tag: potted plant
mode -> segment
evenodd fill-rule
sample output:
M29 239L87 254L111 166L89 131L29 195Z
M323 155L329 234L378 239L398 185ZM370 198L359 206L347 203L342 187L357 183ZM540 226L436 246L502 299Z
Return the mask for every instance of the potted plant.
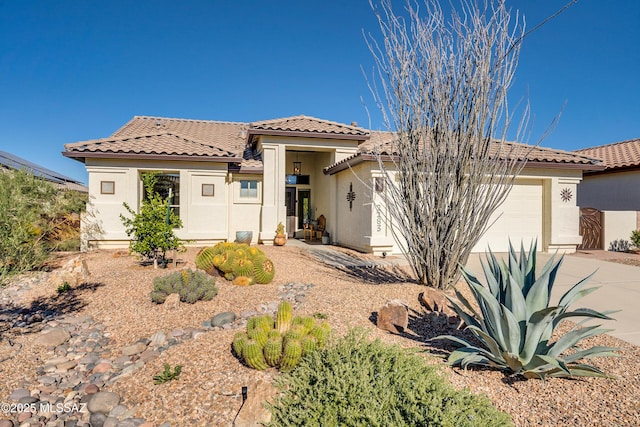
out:
M276 230L276 235L274 239L274 245L281 246L285 245L286 241L286 236L284 226L282 222L279 222L279 223Z

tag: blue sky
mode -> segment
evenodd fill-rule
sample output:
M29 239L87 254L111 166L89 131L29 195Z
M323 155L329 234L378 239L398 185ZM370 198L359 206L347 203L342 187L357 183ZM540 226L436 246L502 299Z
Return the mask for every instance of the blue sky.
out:
M362 35L363 30L377 35L377 22L366 0L284 1L119 1L36 1L0 0L0 149L86 182L85 166L60 154L65 143L108 136L135 115L148 115L247 122L301 114L342 122L368 126L367 105L374 130L382 127L360 66L370 71L374 63ZM535 142L556 115L563 113L557 128L541 145L570 150L640 137L640 0L582 0L525 40L511 98L529 97L534 122L530 142ZM530 28L558 9L567 1L508 0L508 5L523 12Z

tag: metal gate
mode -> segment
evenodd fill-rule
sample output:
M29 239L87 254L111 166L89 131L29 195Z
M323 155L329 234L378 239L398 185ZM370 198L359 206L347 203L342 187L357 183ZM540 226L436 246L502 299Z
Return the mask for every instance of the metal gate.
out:
M603 229L602 212L594 208L582 208L580 211L580 216L579 225L580 233L583 237L582 244L576 249L583 250L599 250L603 249L603 238L602 240Z

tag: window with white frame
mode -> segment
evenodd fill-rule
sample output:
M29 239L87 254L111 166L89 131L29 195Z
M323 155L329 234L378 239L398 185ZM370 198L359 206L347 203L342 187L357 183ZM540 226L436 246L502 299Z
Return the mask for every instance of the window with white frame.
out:
M240 198L248 199L249 198L253 199L258 198L258 180L240 180Z

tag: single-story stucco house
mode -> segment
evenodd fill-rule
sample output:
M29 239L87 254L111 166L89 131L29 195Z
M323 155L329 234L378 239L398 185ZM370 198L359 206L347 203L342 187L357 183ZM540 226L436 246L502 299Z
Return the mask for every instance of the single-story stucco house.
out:
M619 239L628 240L632 230L640 229L640 139L634 139L625 141L577 150L577 154L601 160L604 167L602 170L585 171L582 181L578 187L577 202L582 211L582 223L583 233L589 237L592 233L594 238L587 238L584 243L593 243L588 246L582 246L586 249L607 249L612 242Z
M332 243L371 253L395 253L399 251L385 218L380 196L365 183L372 183L382 173L370 149L391 135L386 132L369 131L353 123L349 125L305 116L299 116L249 123L136 116L110 136L106 138L66 144L63 155L85 163L89 175L90 209L101 230L100 236L90 236L88 243L91 247L127 247L128 238L118 215L126 213L122 202L139 207L143 193L140 176L144 171L159 171L164 189L171 188L175 196L172 206L182 219L183 227L175 232L180 238L188 239L195 245L207 245L226 240L234 240L236 231L253 231L253 242L272 244L278 222L285 224L289 236L302 236L305 218L315 219L323 214ZM581 240L578 229L578 211L575 194L584 171L600 168L597 161L582 155L544 148L534 148L505 203L495 213L500 216L475 248L483 252L489 243L494 251L505 251L510 237L513 242L537 240L539 251L574 251Z

